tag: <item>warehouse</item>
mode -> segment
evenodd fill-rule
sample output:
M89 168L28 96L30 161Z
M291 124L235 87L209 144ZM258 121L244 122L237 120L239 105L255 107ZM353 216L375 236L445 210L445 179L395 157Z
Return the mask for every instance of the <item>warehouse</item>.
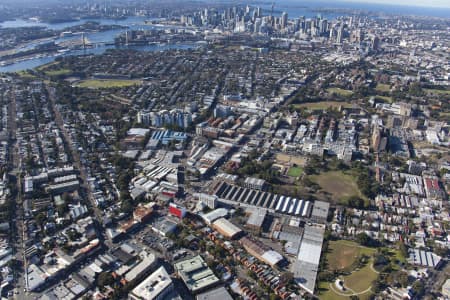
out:
M212 227L221 234L227 238L232 239L236 238L237 237L241 234L242 234L242 230L240 228L233 224L231 222L224 218L219 218L219 219L213 222Z
M279 264L284 261L284 257L277 252L271 249L267 246L258 240L252 239L248 237L242 237L239 241L244 248L247 252L261 261L273 267Z
M265 208L271 211L295 216L305 218L309 218L313 209L313 205L312 202L285 196L273 194L259 190L251 189L237 186L229 184L223 181L216 181L212 189L212 193L219 198L220 201L230 204L237 204L248 207L258 207Z
M303 288L312 294L313 294L318 271L321 254L323 240L325 229L324 225L306 225L303 237L298 254L297 259L292 266L292 271L294 274L295 281Z
M205 214L201 214L201 216L205 222L209 225L211 225L211 223L220 218L225 217L228 215L228 210L224 208L219 208Z

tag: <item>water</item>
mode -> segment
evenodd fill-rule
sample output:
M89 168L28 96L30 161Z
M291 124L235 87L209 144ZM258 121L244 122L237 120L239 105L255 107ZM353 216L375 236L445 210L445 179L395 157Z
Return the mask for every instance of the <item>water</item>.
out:
M45 57L35 58L17 62L6 66L0 67L0 73L5 72L15 72L35 68L48 63L52 62L59 56L79 55L96 54L100 54L104 53L108 49L132 49L142 51L161 51L173 49L185 50L188 49L193 49L197 48L201 46L201 44L195 43L181 43L179 44L151 45L135 46L116 46L112 45L95 47L96 48L90 48L83 50L72 50L67 52L63 54L55 55Z
M50 24L25 20L6 21L0 24L1 27L7 27L40 26L57 30L61 30L68 27L82 24L88 21L94 21L106 25L117 25L126 26L128 29L135 30L145 29L178 28L177 26L169 26L159 27L152 25L148 25L143 23L150 18L140 17L129 17L129 18L117 20L107 19L87 19L74 22L68 22L60 24ZM106 49L121 48L125 48L125 46L102 45L97 47L83 50L71 50L63 54L57 54L45 57L39 57L17 62L10 65L0 67L0 72L14 72L34 68L53 61L59 56L94 54L102 54ZM179 44L155 45L129 46L126 48L144 51L161 51L171 49L188 49L200 47L198 43L181 43ZM115 29L101 32L87 33L85 35L88 40L93 43L111 43L118 34L122 33L126 29ZM48 39L43 41L29 43L19 49L23 51L32 49L38 45L49 41ZM73 36L65 37L54 39L55 43L75 39L80 39L80 36L75 35Z
M309 0L305 1L291 0L272 1L266 0L259 1L255 1L253 5L257 6L259 2L259 6L264 9L265 13L270 12L272 3L274 3L274 11L278 12L273 15L279 15L279 13L284 11L288 13L289 18L296 18L303 16L309 18L317 16L316 9L338 9L361 10L367 12L375 12L393 15L407 15L424 16L444 18L450 18L450 8L425 7L387 4L372 3L351 1L328 1L324 0L314 1ZM339 16L346 15L342 13L334 13L329 12L325 13L320 13L324 18L333 19Z

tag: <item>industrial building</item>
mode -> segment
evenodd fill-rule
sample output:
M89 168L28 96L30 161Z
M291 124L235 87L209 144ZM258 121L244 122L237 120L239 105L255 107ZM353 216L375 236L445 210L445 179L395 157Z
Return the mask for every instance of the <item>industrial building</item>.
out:
M325 223L327 219L330 205L328 202L320 201L315 201L314 204L311 215L311 219L315 222Z
M439 256L431 252L418 249L409 249L409 256L408 261L410 264L433 268L438 268L440 265L442 261L442 257Z
M211 223L220 218L225 217L228 215L228 210L224 208L219 208L204 214L199 215L202 217L206 224L211 225Z
M284 260L283 256L277 252L271 249L260 241L248 237L244 237L239 240L240 243L248 253L255 257L261 261L273 267L280 263Z
M262 208L251 208L250 210L249 208L250 215L247 221L246 226L251 231L256 233L261 231L262 227L267 215L267 210Z
M219 201L227 204L238 205L249 207L260 207L265 208L272 212L282 213L304 218L310 218L313 207L312 202L294 198L270 193L229 184L222 181L216 181L213 186L212 190L213 194L219 197Z
M265 186L265 180L257 178L251 177L247 177L244 182L244 186L250 189L261 190L263 190Z
M212 227L226 238L233 239L242 234L242 230L238 227L226 219L224 218L220 218L218 219L212 223Z
M292 271L294 275L294 279L299 285L313 295L314 293L315 284L319 267L323 240L325 229L324 225L319 225L306 225L305 228L303 237L297 259L292 266Z
M196 296L196 300L231 300L233 299L226 289L224 288L226 287L220 287L201 293Z

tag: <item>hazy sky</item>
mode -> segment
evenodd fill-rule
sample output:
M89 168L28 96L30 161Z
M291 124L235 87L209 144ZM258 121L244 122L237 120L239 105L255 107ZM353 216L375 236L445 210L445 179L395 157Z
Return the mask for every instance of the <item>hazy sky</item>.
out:
M391 4L408 5L416 6L433 7L441 7L450 8L450 0L343 0L346 2L350 2L371 3Z

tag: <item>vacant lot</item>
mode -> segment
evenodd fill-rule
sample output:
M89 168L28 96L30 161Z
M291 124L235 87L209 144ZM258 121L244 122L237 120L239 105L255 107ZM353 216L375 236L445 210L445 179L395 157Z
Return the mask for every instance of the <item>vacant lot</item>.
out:
M353 92L349 90L345 90L340 88L328 88L327 91L331 94L336 94L345 97L351 96L353 93Z
M325 110L331 108L338 108L341 106L345 108L349 108L353 106L352 104L347 102L331 101L321 101L319 102L311 102L307 103L295 104L296 109L297 108L302 108L312 110Z
M303 169L300 167L291 167L289 170L287 175L293 177L297 177L301 176L302 172L303 174Z
M303 156L288 155L288 154L279 153L276 155L276 159L277 163L290 163L294 164L298 166L304 166L306 163L306 158Z
M315 182L326 192L332 195L335 200L342 200L351 196L358 196L363 198L355 180L353 177L341 171L332 171L310 176L310 179Z
M82 80L76 83L75 86L81 87L92 88L114 88L131 86L140 84L143 82L140 80L111 80L107 79L103 80L97 79L93 79L91 80Z

